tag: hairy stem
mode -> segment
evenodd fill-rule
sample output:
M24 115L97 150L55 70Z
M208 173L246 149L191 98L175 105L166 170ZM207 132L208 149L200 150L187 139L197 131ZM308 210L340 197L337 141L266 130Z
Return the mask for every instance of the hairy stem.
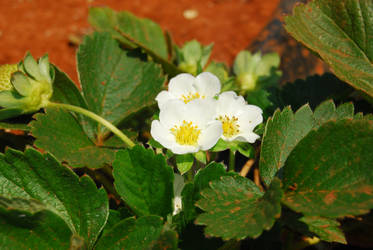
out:
M118 136L128 147L132 147L136 144L131 140L124 134L115 126L111 123L100 116L90 111L80 107L68 104L61 103L57 103L49 102L48 107L57 107L61 108L78 113L82 114L96 121L107 128L114 134Z

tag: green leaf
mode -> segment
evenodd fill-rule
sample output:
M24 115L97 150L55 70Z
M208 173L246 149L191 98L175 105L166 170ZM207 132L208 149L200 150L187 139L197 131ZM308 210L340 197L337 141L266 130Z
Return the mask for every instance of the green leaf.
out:
M163 58L167 59L168 55L167 43L163 32L160 26L149 19L136 17L131 13L126 11L116 12L109 8L100 8L96 7L89 10L89 21L92 26L99 31L109 31L114 37L130 47L134 48L137 46L131 40L135 40L153 51ZM129 37L123 37L119 30Z
M320 216L334 218L350 215L356 215L366 213L373 208L373 173L371 170L371 164L373 161L373 155L371 152L373 145L373 121L362 119L358 120L345 119L337 121L331 121L323 125L317 130L312 131L303 139L299 143L290 154L286 162L284 169L284 188L285 192L284 203L292 209L303 214L311 216Z
M14 130L29 131L29 126L28 128L27 124L20 123L6 122L0 122L0 129L7 130Z
M21 115L23 112L23 110L18 108L7 108L3 109L0 109L0 121L11 118Z
M112 123L116 126L127 117L143 108L155 103L155 96L161 91L165 78L161 72L161 68L152 62L145 62L133 56L134 51L125 51L121 50L117 42L107 33L95 33L91 36L87 36L79 49L77 56L79 73L84 96L87 102L88 109ZM106 129L97 125L96 136L105 138Z
M329 242L336 242L344 244L347 244L344 234L340 227L340 223L338 221L331 219L321 217L313 216L308 216L300 218L300 221L305 223L308 225L308 229L312 232L319 236L321 240Z
M34 199L40 202L48 209L63 219L72 232L78 234L86 240L88 246L92 247L105 224L108 216L108 201L106 193L101 187L98 191L95 184L89 177L85 176L80 178L69 169L63 166L52 156L48 154L43 155L34 149L30 148L23 153L12 149L8 149L5 154L0 154L0 184L0 195L9 199L13 198Z
M176 155L175 157L176 161L176 165L178 169L179 170L181 175L182 175L190 170L193 165L194 161L194 158L192 154L186 154L182 155Z
M314 126L314 121L312 112L308 105L305 105L294 114L289 106L281 112L278 110L274 113L272 118L269 118L266 125L261 148L260 163L260 174L262 179L266 185L270 184L277 171L281 169L291 151L296 145Z
M166 72L172 77L182 72L174 65L168 61L168 44L165 36L160 26L149 19L143 18L145 19L139 18L126 11L116 12L109 8L99 8L95 7L90 9L89 14L89 22L96 30L110 32L111 35L121 43L127 47L132 48L140 48L153 58L154 61L160 63Z
M176 232L164 229L162 218L158 216L146 216L138 218L137 221L134 217L123 220L102 236L98 242L96 249L131 249L135 250L140 249L177 249L177 236Z
M310 105L304 105L293 114L292 110L288 107L284 108L281 112L277 109L272 118L268 119L266 125L261 148L260 165L259 165L261 177L265 184L269 185L272 179L284 165L287 158L291 152L303 137L304 138L312 129L317 128L328 121L346 118L353 118L354 114L354 109L351 103L344 104L336 108L332 100L323 103L316 108L313 114L309 106Z
M327 0L314 0L306 4L300 4L295 7L292 15L285 18L285 27L290 34L296 39L304 44L309 48L319 54L322 59L332 68L337 77L348 83L354 87L367 93L368 95L373 96L373 43L370 42L373 35L373 21L372 17L373 9L373 1L358 0L354 1L348 0L333 1Z
M116 189L123 199L137 215L159 215L165 217L172 212L173 184L174 174L172 168L167 165L165 159L161 154L157 155L150 149L146 149L143 147L138 145L130 149L122 150L117 152L115 160L113 164L113 174L115 182L114 182Z
M47 108L44 115L42 113L35 115L35 120L30 125L32 134L36 139L34 144L38 147L50 151L60 161L65 161L73 167L80 167L99 168L106 164L112 164L115 156L115 148L109 147L99 146L92 142L88 136L83 130L80 123L77 120L71 113L60 108Z
M48 210L41 210L33 214L28 214L21 211L14 213L14 211L5 211L0 208L0 248L3 249L69 249L69 245L71 234L72 234L69 228L64 221L54 213Z
M235 177L227 176L212 182L209 189L206 189L200 193L204 197L195 204L206 212L198 216L196 223L202 225L208 225L205 229L205 233L208 238L210 236L221 237L225 240L234 239L243 239L249 236L255 238L259 236L265 228L267 230L273 226L275 219L280 216L281 210L280 202L282 197L281 182L277 179L274 180L267 192L263 194L255 184L248 179L239 176Z
M196 193L198 193L209 186L210 181L218 180L221 178L219 177L230 175L227 171L225 166L219 163L213 162L209 163L206 167L199 170L196 174L194 178L194 182Z
M346 238L343 230L342 230L340 222L334 219L316 216L304 216L300 214L288 209L285 207L282 214L281 219L280 218L282 227L285 225L294 231L299 233L304 236L312 238L316 235L320 239L324 241L331 242L336 242L346 244Z

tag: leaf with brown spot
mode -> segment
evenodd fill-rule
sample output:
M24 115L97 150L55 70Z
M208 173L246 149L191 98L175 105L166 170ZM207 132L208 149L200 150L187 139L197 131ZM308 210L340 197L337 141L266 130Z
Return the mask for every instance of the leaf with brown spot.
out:
M105 224L108 216L108 200L106 192L103 188L97 189L96 184L87 176L79 177L70 169L61 165L51 154L42 154L34 149L29 147L24 153L9 148L4 154L0 154L0 196L10 199L36 200L45 207L45 210L49 210L63 220L70 230L69 235L72 233L81 236L88 248L93 247ZM36 212L35 224L39 231L43 229L38 227L38 223L47 224L40 216L38 217ZM15 230L16 226L7 225L7 227ZM53 228L55 226L48 218L48 221ZM22 222L18 216L18 223ZM23 205L23 210L28 206ZM48 226L44 229L48 232ZM12 222L17 223L17 219ZM6 231L0 230L4 234ZM55 219L56 223L59 221ZM56 233L57 238L59 234Z
M373 97L373 44L371 41L373 34L373 1L367 0L340 0L336 1L332 0L313 0L305 4L300 4L295 7L292 15L285 18L285 28L293 37L304 44L309 48L319 54L322 59L328 64L339 78L348 83L355 88L365 92L369 95Z
M329 242L337 242L345 244L347 244L344 234L341 228L340 229L340 224L338 221L331 219L321 217L313 216L307 216L299 219L299 221L303 222L308 225L308 229L312 232L319 236L321 240Z
M372 168L373 156L372 152L373 144L373 121L365 119L351 120L353 119L342 119L344 120L329 121L316 130L311 131L304 139L303 138L290 154L285 164L283 171L284 191L285 189L284 203L291 208L306 215L334 218L350 215L356 215L366 213L373 208L373 173ZM294 191L290 187L296 183L297 187ZM359 161L354 161L351 165L351 160L359 157ZM354 143L355 147L351 147Z
M261 177L265 184L269 185L274 176L278 173L283 166L287 158L291 152L302 139L313 129L317 128L327 121L348 118L353 118L354 114L354 108L352 103L345 103L336 108L332 100L328 100L319 105L313 113L309 106L310 105L304 105L294 113L289 106L281 110L276 110L272 117L268 119L263 136L263 140L261 148L260 162L259 163Z
M271 185L265 193L262 193L256 185L248 179L238 176L224 176L219 180L212 181L210 188L204 189L201 193L202 198L195 204L206 212L197 217L196 224L202 225L206 225L205 232L207 236L221 237L225 240L234 239L243 239L247 237L251 237L255 238L259 236L263 230L269 230L281 213L281 207L280 203L283 193L281 189L281 181L277 179L273 180ZM237 192L240 188L241 192Z

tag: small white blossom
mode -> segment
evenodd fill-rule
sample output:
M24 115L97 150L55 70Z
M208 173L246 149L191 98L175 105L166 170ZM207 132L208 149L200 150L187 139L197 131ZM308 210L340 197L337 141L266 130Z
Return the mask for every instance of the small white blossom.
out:
M252 105L248 105L242 96L237 96L236 92L230 91L220 94L217 102L216 119L222 122L223 130L222 139L226 141L232 141L234 140L246 142L253 143L260 137L253 132L254 128L258 125L263 122L262 111L258 106Z
M195 77L191 74L183 73L178 75L171 79L168 86L168 91L162 91L157 95L156 100L160 109L170 100L180 100L187 103L195 99L205 99L212 98L220 93L221 86L220 81L214 74L208 72L204 72Z
M153 138L166 148L170 149L173 153L178 154L194 153L200 150L207 150L214 146L220 137L223 131L221 122L215 119L215 108L216 100L200 100L196 99L191 102L185 103L178 100L169 101L160 109L159 120L154 120L151 125L151 134Z

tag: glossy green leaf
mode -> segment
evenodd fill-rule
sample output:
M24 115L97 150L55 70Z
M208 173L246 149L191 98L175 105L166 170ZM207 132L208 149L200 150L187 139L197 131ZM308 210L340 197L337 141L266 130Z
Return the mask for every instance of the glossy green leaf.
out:
M283 173L285 194L284 203L292 209L305 215L335 218L350 215L356 215L366 213L373 208L373 173L371 169L373 158L371 151L373 144L373 121L362 119L358 120L346 119L336 121L330 121L323 125L317 130L312 131L303 139L299 143L290 154L286 162Z
M52 156L48 154L43 155L34 149L30 148L23 153L15 150L9 149L4 154L0 154L0 189L0 195L9 199L13 198L34 199L40 202L48 209L63 219L72 232L79 235L84 238L88 246L92 247L106 222L108 215L108 201L106 193L103 189L97 189L95 184L89 177L85 176L80 178L69 169L63 166Z
M309 48L319 54L322 59L332 68L334 73L341 79L354 87L367 93L368 95L373 96L373 44L370 39L373 35L373 2L369 0L341 0L337 1L329 0L314 0L304 4L300 4L295 7L292 15L285 18L285 27L290 34L296 39L304 44Z
M274 180L267 192L263 194L255 184L248 179L239 176L235 177L227 176L211 183L209 188L201 192L202 199L198 201L196 205L206 212L198 216L196 223L202 225L206 225L205 232L206 236L210 236L221 237L225 240L234 239L243 239L249 236L255 238L259 236L265 228L267 230L273 226L275 219L279 217L281 212L281 207L280 202L282 197L281 182L277 179Z
M166 39L160 26L149 19L139 18L130 13L125 11L117 12L109 8L99 8L91 8L89 12L89 21L92 26L99 31L108 31L117 39L131 47L136 47L136 44L133 44L132 40L135 40L158 54L162 57L167 59L168 56ZM121 31L129 37L123 37L121 33L118 32L119 29Z
M154 153L151 149L146 149L141 146L136 146L130 149L122 150L117 152L115 160L113 164L113 172L115 188L122 198L131 208L137 215L159 215L165 217L172 212L173 184L174 174L172 168L167 165L164 156L160 154L156 155Z
M169 53L168 55L169 46L172 46L166 38L160 26L149 19L143 18L139 18L130 13L125 11L117 12L109 8L101 8L95 7L90 9L89 14L89 22L96 30L108 32L116 39L120 41L124 46L131 48L140 48L153 58L154 61L160 63L165 71L172 76L182 72L174 65L168 61Z
M64 250L69 249L70 238L72 233L67 225L62 218L58 216L54 213L48 210L41 210L32 214L28 214L21 210L15 211L5 211L0 208L0 248L4 249L62 249Z
M199 198L199 192L208 187L210 182L215 180L219 180L221 178L219 177L230 175L227 171L225 166L219 163L213 162L209 163L205 168L201 168L196 174L194 178L195 191Z
M154 216L146 216L136 219L132 217L121 221L109 231L102 235L95 249L131 249L135 250L140 249L177 249L177 234L172 231L163 229L163 222L161 217L152 215Z
M314 126L314 121L312 112L309 106L305 105L294 114L289 106L282 111L277 110L274 114L273 117L268 119L262 141L260 160L260 175L265 184L269 185L275 175L283 166L287 158L291 151L296 145Z
M111 164L114 160L116 150L112 147L99 146L92 142L88 136L83 130L80 124L73 114L60 108L47 108L45 114L40 113L35 116L35 120L30 125L32 134L36 139L34 144L38 147L50 151L60 161L64 161L73 167L82 167L99 168L106 164Z
M127 117L143 108L155 103L155 96L161 91L165 78L161 72L161 68L152 62L144 62L132 55L134 51L123 51L115 40L107 33L96 33L86 37L77 54L79 74L83 91L89 110L104 118L115 125L117 125ZM101 126L97 126L96 135L99 138L105 138L105 133L106 129Z
M260 174L263 181L268 185L276 174L283 166L288 156L301 139L305 137L312 129L317 128L328 121L346 118L353 118L354 114L354 106L350 103L342 104L337 109L332 101L326 101L317 107L313 113L308 105L303 106L294 113L289 107L284 108L281 112L278 110L274 113L273 117L267 120L261 149L260 164Z

